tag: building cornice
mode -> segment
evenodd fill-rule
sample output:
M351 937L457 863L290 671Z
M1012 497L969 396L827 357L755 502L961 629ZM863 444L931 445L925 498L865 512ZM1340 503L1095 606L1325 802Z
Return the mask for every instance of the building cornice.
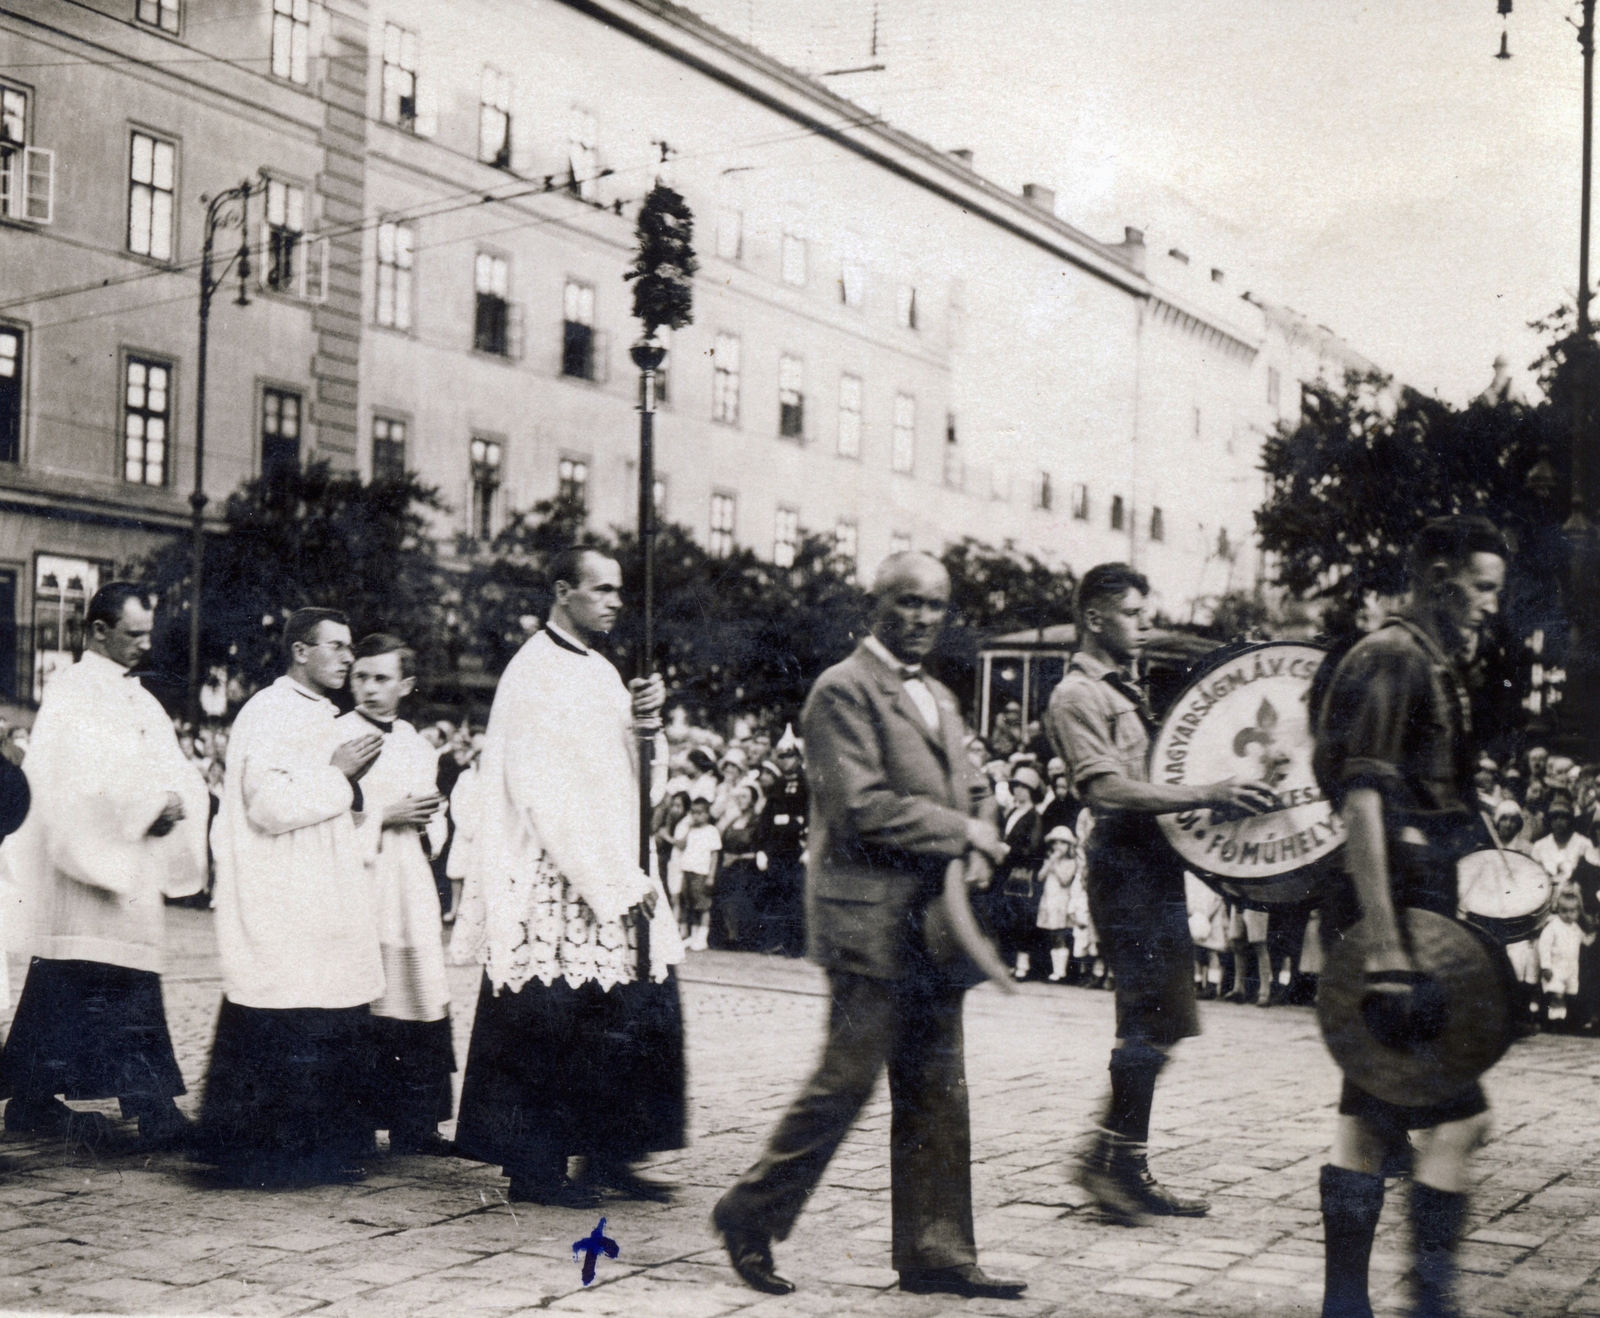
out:
M561 3L672 58L894 174L1119 289L1135 297L1147 296L1151 286L1113 250L1027 201L982 178L955 158L875 117L811 79L665 0L561 0Z
M1199 310L1167 290L1152 289L1149 296L1150 311L1153 318L1163 323L1172 324L1182 331L1198 337L1228 354L1252 361L1259 352L1262 340L1260 336L1252 336L1241 328L1229 326L1222 318Z

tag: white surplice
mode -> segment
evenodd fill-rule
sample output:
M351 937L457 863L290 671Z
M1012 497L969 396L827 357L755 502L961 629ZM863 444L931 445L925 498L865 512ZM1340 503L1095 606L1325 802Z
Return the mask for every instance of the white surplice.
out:
M354 711L336 721L346 740L374 731L383 731L384 745L378 757L361 779L365 827L377 827L381 834L371 856L385 984L383 996L372 1004L373 1015L399 1020L429 1022L448 1016L450 999L441 933L441 912L434 877L416 828L382 829L383 811L408 796L425 796L437 792L438 751L405 720L397 719L386 729ZM443 847L449 828L442 805L425 827L434 855Z
M207 872L206 834L210 800L202 776L180 750L171 720L156 699L118 664L90 650L75 665L57 674L46 690L33 729L24 767L33 799L23 826L4 843L3 855L10 882L7 924L19 950L50 959L91 961L160 974L164 959L164 896L188 896L203 890ZM167 806L169 792L180 797L186 817L162 838L148 832Z
M230 736L221 806L211 834L216 864L216 927L226 997L239 1006L268 1009L357 1007L375 1001L385 991L374 886L369 859L379 832L370 818L360 830L352 814L354 795L349 779L330 762L335 748L354 737L339 725L332 702L284 676L252 697L239 713Z
M565 978L572 987L595 981L604 988L637 980L637 934L622 917L650 891L658 900L649 926L650 978L660 983L685 953L662 885L639 867L639 804L630 695L610 661L580 642L548 628L529 639L509 664L497 687L479 768L475 826L465 883L451 942L451 958L459 963L480 962L496 990Z

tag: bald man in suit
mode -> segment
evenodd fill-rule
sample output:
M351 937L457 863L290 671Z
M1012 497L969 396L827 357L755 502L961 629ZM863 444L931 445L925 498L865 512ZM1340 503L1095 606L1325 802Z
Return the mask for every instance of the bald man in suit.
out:
M786 1237L887 1064L891 1098L892 1261L904 1292L1015 1299L1025 1284L991 1279L978 1267L971 1208L970 1139L963 1059L962 1003L973 977L930 956L922 931L927 908L941 893L948 863L975 850L996 864L1006 855L992 818L976 818L973 771L963 748L964 729L954 697L920 667L944 627L951 583L941 563L925 554L901 553L887 559L874 581L872 631L851 656L820 676L802 712L811 807L807 896L810 956L827 971L832 999L828 1032L819 1067L769 1139L764 1155L717 1204L712 1219L740 1276L757 1290L784 1295L795 1287L775 1271L770 1241Z

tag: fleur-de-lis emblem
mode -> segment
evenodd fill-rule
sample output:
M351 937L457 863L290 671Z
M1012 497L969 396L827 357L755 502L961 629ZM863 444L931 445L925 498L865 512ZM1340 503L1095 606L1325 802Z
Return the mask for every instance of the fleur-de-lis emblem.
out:
M1264 697L1257 711L1254 725L1243 728L1234 736L1233 747L1236 756L1245 757L1251 754L1252 747L1258 746L1261 765L1260 781L1274 788L1287 777L1291 756L1277 746L1276 733L1279 720L1278 712L1269 700Z

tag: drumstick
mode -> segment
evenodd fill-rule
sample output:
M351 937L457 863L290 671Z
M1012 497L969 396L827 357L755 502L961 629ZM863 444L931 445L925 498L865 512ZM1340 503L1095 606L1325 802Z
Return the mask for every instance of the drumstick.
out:
M1499 858L1508 888L1514 883L1511 867L1507 857L1507 850L1503 844L1494 825L1493 820L1487 811L1480 810L1480 816L1488 826L1488 831Z

